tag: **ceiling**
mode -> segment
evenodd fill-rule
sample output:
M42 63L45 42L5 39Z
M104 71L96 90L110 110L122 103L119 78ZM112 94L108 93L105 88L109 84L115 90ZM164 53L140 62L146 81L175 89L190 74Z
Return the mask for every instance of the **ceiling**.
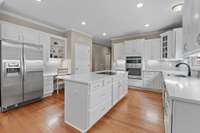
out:
M171 8L174 4L184 1L182 0L44 0L40 3L35 0L6 0L3 6L3 10L23 16L55 27L64 31L68 30L73 29L87 33L93 36L95 41L98 43L104 43L113 37L120 36L133 33L140 33L159 30L165 28L174 24L181 23L181 13L172 13ZM138 2L144 3L143 8L138 9L136 6ZM82 20L87 23L85 26L81 25ZM150 27L146 28L143 26L146 24L150 24ZM106 31L107 35L105 37L101 34Z

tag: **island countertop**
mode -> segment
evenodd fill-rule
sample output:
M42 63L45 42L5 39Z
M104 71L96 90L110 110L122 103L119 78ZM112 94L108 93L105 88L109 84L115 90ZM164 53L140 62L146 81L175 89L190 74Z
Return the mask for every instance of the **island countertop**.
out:
M65 80L76 82L88 84L98 80L105 79L103 78L115 76L120 74L124 74L128 72L124 71L98 71L96 72L91 72L83 74L76 74L65 76L62 78ZM115 72L116 74L117 75L112 75L98 74L96 74L100 72Z

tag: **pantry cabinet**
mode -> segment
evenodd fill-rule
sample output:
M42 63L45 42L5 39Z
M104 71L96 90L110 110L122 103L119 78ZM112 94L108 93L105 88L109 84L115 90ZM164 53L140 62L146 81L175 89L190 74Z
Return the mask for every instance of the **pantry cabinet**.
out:
M200 51L200 1L198 0L186 0L184 4L183 15L183 37L184 51L184 55L187 56L193 53L198 52Z

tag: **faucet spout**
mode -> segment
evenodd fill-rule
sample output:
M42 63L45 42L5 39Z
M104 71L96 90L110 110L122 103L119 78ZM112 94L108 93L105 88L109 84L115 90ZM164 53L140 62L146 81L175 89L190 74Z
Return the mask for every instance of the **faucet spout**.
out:
M191 67L186 63L179 63L175 66L178 67L181 65L186 65L188 69L188 76L191 77Z

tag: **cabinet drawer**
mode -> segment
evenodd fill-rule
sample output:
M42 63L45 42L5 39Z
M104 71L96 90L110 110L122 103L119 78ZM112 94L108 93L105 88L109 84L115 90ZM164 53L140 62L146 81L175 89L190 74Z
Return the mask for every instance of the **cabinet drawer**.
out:
M101 101L110 100L111 102L112 98L112 85L111 85L107 87L104 87L104 89L101 89L95 92L96 93L91 93L90 96L90 103L89 107L92 108L97 106L101 103L103 102Z
M96 81L91 84L91 91L96 91L103 88L103 80L98 80L100 81Z
M112 105L110 100L105 101L103 104L102 104L95 108L89 111L89 124L92 125L96 122L104 115L105 115L106 112L110 109L111 105Z

